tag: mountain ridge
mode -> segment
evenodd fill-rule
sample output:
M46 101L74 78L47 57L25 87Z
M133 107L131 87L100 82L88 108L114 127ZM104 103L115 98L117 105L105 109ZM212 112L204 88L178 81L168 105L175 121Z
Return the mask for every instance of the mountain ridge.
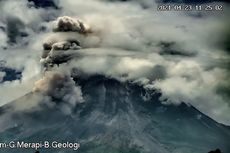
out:
M104 77L105 76L96 75L84 79L79 77L74 79L77 85L80 85L86 102L78 104L71 115L66 115L61 112L61 102L58 102L57 105L51 107L44 102L39 103L40 107L31 107L32 109L24 111L20 110L13 113L7 119L8 126L4 131L0 131L0 138L4 140L11 140L13 137L15 140L40 141L46 139L50 141L54 140L67 141L79 141L81 146L78 152L105 152L111 150L108 152L137 152L150 153L159 152L166 153L171 152L175 153L180 152L189 153L194 151L198 153L207 152L212 149L219 148L225 152L229 151L230 131L228 127L218 123L200 112L194 106L189 106L184 103L178 106L170 105L164 105L159 101L160 93L153 93L150 99L143 100L146 91L141 86L128 82L121 82L115 79ZM21 100L17 100L12 103L1 107L0 126L3 122L2 117L10 112L13 112L14 105ZM33 94L31 93L26 95L26 97L30 96L31 102L33 99ZM50 153L55 152L55 150L50 149L44 152ZM71 152L71 150L60 150L64 152ZM19 150L10 150L13 153ZM25 150L25 153L32 151ZM24 101L22 97L21 103ZM9 150L5 151L9 153Z

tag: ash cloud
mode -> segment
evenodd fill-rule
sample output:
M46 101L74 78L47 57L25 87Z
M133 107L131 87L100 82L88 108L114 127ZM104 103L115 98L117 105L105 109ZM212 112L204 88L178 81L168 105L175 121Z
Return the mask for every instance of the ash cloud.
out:
M82 93L80 87L74 84L76 83L71 79L71 77L67 75L60 72L51 71L47 71L43 77L43 78L35 82L33 90L34 93L39 93L46 97L47 96L52 100L48 102L50 103L55 101L56 105L60 104L61 106L61 110L66 114L71 114L72 110L76 105L78 103L82 103L83 101Z
M66 16L62 16L64 17L59 17L55 22L55 26L53 30L55 32L68 32L68 31L81 33L84 34L88 32L90 32L90 27L85 23L79 19L75 18L73 18Z
M55 38L55 34L52 40L52 38L47 38L47 41L44 42L43 47L44 50L41 57L41 64L42 62L45 67L51 66L54 64L60 64L64 62L67 62L71 57L72 56L64 53L68 51L66 50L77 50L81 49L81 45L79 41L80 37L85 37L86 34L90 32L90 29L88 25L79 19L66 16L62 16L64 17L58 17L56 21L54 21L53 25L54 23L53 31L59 34L59 36L64 38L59 39ZM65 39L63 36L63 32L72 32L72 33L75 37L70 38L67 33L67 37Z

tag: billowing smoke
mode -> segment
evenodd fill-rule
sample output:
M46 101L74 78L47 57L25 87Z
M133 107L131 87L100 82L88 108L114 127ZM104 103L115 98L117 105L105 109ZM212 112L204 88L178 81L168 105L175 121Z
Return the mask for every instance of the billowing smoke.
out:
M43 77L43 78L35 82L35 84L33 90L34 93L39 93L46 97L47 95L51 100L51 102L55 101L56 104L60 103L61 107L61 111L62 109L66 114L70 114L72 110L76 105L78 103L82 103L83 101L82 93L80 87L76 85L74 81L72 80L70 76L67 75L60 72L50 71L52 72L47 71Z
M72 32L76 32L80 33L85 34L89 32L90 32L90 28L89 25L88 25L79 19L75 18L73 18L66 16L62 16L64 17L59 17L55 22L55 26L53 30L56 32L67 32L71 31Z
M66 55L65 51L70 50L77 50L81 49L81 46L79 40L81 37L85 37L86 34L91 32L90 29L89 25L88 25L79 19L66 16L62 16L64 17L60 17L55 21L54 22L54 26L53 30L55 33L59 33L59 34L62 38L63 33L61 32L73 32L73 34L77 34L72 38L67 37L65 38L60 39L56 38L52 39L53 38L46 38L48 39L44 42L43 47L44 50L41 57L41 63L43 63L45 67L51 66L54 64L60 64L64 62L67 62L71 57L71 55L67 53Z

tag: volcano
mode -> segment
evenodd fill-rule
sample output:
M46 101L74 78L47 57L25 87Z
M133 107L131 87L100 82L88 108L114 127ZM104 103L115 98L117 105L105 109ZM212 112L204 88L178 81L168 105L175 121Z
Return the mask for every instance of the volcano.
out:
M141 86L127 81L121 82L115 79L99 75L74 78L75 83L81 86L85 101L76 105L73 110L72 114L65 114L59 109L63 103L62 101L54 100L55 105L51 107L48 101L39 102L38 106L33 106L25 110L16 110L20 104L28 105L24 101L29 98L29 102L35 101L36 93L30 93L0 108L0 139L6 141L23 141L27 142L54 141L66 142L67 141L72 141L80 143L80 148L76 151L69 149L49 149L39 148L40 153L55 153L59 152L68 153L74 152L83 153L169 153L205 153L213 149L219 148L225 153L230 152L230 128L213 120L192 106L184 103L177 106L173 105L163 105L160 101L161 93L154 91L148 91ZM12 149L6 148L0 151L6 153L17 153L15 152L29 153L36 152L32 149Z

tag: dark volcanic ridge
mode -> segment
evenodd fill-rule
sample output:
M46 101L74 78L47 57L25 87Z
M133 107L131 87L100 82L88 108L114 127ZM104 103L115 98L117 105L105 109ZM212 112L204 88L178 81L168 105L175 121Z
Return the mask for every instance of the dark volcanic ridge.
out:
M145 153L172 153L170 152L198 153L207 152L218 147L225 152L230 152L230 132L229 128L216 122L200 112L195 108L184 103L178 106L172 105L163 105L159 99L161 94L157 92L150 92L138 85L128 82L120 82L114 79L98 75L94 76L74 79L76 83L81 87L84 99L84 102L76 105L73 112L67 115L62 112L63 101L40 101L38 105L26 110L15 110L17 106L30 104L29 103L35 101L36 93L30 93L19 99L0 108L0 138L5 140L42 141L46 140L51 141L74 141L80 142L81 146L78 152L86 153L97 152L104 152ZM12 153L17 152L20 150L7 149L2 152ZM56 152L57 150L48 149L50 150L39 149L43 152ZM32 152L32 148L27 150L21 150L26 153ZM72 150L64 149L63 152L75 152ZM27 104L24 103L27 98ZM51 105L47 103L56 103Z

